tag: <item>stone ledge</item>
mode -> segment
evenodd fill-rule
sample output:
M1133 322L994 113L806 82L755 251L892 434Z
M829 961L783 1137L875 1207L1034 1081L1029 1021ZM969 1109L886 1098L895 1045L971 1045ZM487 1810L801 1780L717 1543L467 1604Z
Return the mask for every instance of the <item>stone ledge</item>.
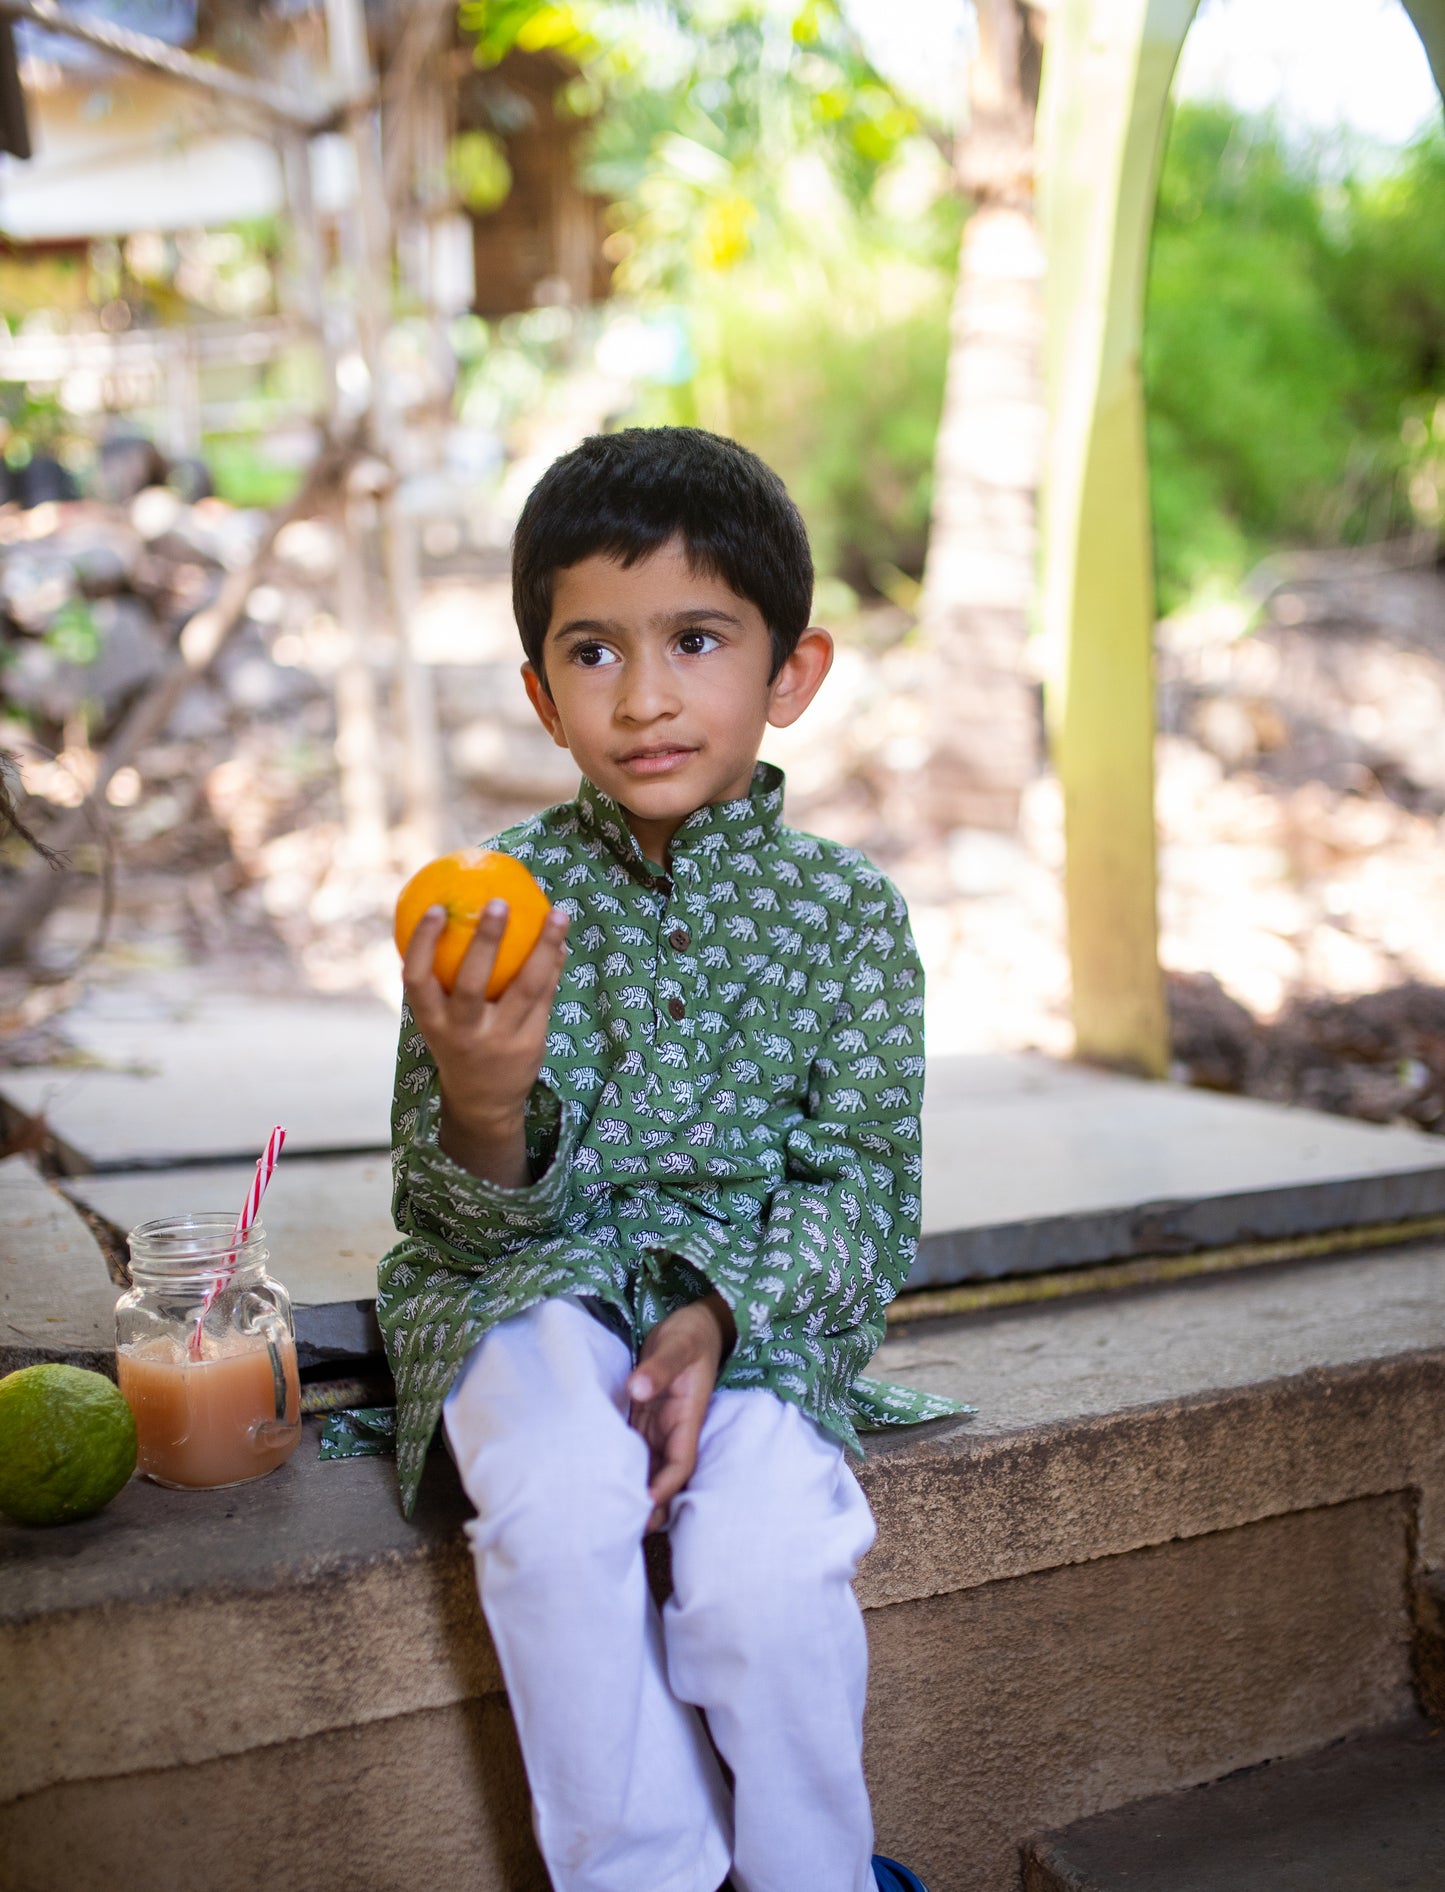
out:
M114 1306L119 1289L111 1282L101 1248L75 1209L43 1180L27 1158L17 1155L0 1160L0 1374L51 1360L114 1373Z
M336 1886L340 1892L398 1892L398 1888L464 1886L467 1892L548 1892L549 1881L532 1839L526 1783L506 1703L498 1695L259 1748L182 1768L70 1782L0 1807L0 1892L247 1892L292 1885Z
M871 1671L867 1763L882 1848L916 1861L935 1892L1018 1892L1019 1844L1026 1835L1151 1793L1196 1782L1397 1719L1409 1709L1409 1620L1403 1580L1413 1509L1409 1495L1393 1493L870 1612ZM171 1767L63 1782L0 1806L0 1857L16 1871L12 1892L154 1892L157 1884L190 1885L186 1861L199 1839L222 1854L204 1877L215 1892L251 1892L277 1875L386 1892L419 1878L491 1892L518 1892L546 1883L530 1844L513 1735L501 1695L493 1693ZM340 1658L364 1662L370 1651L348 1646Z
M1150 1795L1196 1784L1398 1720L1411 1710L1409 1622L1405 1580L1414 1507L1409 1493L1313 1509L878 1610L868 1616L872 1666L866 1744L881 1850L908 1858L934 1892L1019 1892L1020 1850L1030 1836Z
M1425 1564L1441 1563L1445 1444L1437 1421L1445 1375L1445 1249L1438 1246L985 1319L944 1323L888 1344L878 1366L918 1382L970 1392L982 1407L979 1420L873 1439L862 1474L881 1532L859 1580L862 1600L873 1611L1379 1494L1409 1491ZM459 1529L467 1507L444 1454L430 1463L416 1520L401 1519L388 1461L318 1462L312 1425L300 1453L277 1474L250 1487L205 1494L175 1493L134 1481L100 1517L51 1533L0 1526L0 1798L58 1782L187 1763L471 1698L499 1687Z

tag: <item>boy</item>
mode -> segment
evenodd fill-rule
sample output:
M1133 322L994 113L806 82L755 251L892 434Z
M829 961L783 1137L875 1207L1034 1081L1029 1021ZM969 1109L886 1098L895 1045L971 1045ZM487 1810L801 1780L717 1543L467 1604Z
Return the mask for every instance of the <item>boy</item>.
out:
M514 536L513 592L532 706L584 776L577 798L507 831L493 844L528 864L555 904L540 941L495 1003L482 996L507 910L488 908L449 997L430 971L441 910L419 923L408 951L394 1126L398 1244L381 1265L378 1311L399 1390L398 1472L408 1512L439 1417L477 1517L469 1526L482 1605L502 1664L529 1777L538 1840L557 1892L898 1892L922 1883L895 1863L875 1860L861 1754L867 1642L851 1584L874 1523L844 1456L858 1424L903 1423L958 1410L953 1404L860 1379L914 1252L918 1223L923 981L900 896L861 855L781 826L782 775L756 759L767 724L790 725L808 706L832 662L829 633L809 625L813 571L803 522L774 474L738 445L692 429L631 430L592 438L553 465L529 498ZM668 1528L674 1592L659 1616L647 1591L642 1538Z

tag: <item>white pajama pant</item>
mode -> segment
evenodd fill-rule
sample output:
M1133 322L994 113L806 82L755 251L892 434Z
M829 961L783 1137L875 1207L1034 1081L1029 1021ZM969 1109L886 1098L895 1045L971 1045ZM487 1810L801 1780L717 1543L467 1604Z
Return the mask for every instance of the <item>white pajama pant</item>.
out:
M670 1508L673 1594L659 1617L646 1581L641 1543L649 1514L647 1445L627 1423L628 1348L573 1300L550 1300L495 1328L472 1350L445 1404L446 1435L477 1518L468 1525L482 1607L498 1652L526 1764L539 1843L556 1892L714 1892L729 1873L738 1892L873 1892L871 1814L860 1761L868 1651L851 1579L875 1532L869 1508L838 1446L797 1410L768 1392L719 1390L712 1398L692 1479ZM730 1794L698 1711L735 1780Z

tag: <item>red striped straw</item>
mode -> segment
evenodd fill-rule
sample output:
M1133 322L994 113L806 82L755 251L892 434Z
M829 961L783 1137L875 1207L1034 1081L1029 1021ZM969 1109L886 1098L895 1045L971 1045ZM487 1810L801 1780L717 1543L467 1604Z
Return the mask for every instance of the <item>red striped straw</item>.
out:
M194 1361L202 1358L202 1333L205 1316L217 1298L237 1263L239 1245L257 1218L261 1202L273 1174L286 1137L285 1129L278 1124L273 1129L256 1164L246 1198L233 1229L232 1240L237 1245L229 1254L222 1270L217 1276L197 1317L190 1341L190 1356Z

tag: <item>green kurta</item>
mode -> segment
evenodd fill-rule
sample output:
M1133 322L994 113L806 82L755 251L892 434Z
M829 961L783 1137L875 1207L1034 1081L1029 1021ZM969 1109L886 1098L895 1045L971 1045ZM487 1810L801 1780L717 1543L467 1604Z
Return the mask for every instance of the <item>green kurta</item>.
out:
M438 1148L439 1090L435 1065L408 1012L403 1018L393 1112L394 1218L402 1238L380 1264L378 1314L398 1389L398 1474L408 1515L445 1395L465 1355L488 1328L553 1295L581 1296L636 1349L663 1316L715 1288L732 1308L738 1335L718 1385L773 1390L856 1451L856 1427L915 1422L965 1410L955 1402L859 1377L884 1334L884 1311L910 1270L920 1226L920 1110L923 1088L923 977L900 894L860 853L782 826L783 775L760 763L748 797L699 809L675 833L667 873L644 858L618 805L585 780L577 797L503 833L491 845L524 862L573 923L542 1070L526 1109L532 1185L501 1188L457 1166Z

